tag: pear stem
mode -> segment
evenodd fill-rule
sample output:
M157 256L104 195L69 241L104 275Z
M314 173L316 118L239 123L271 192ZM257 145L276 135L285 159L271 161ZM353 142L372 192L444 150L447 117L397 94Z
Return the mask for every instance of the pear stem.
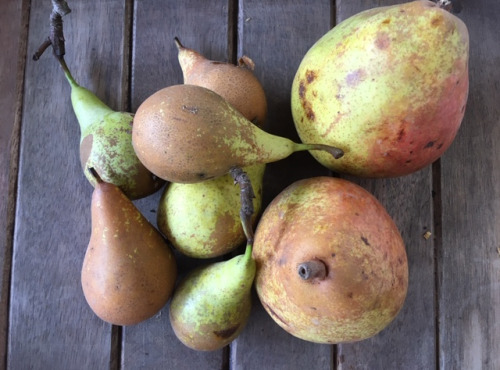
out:
M89 171L95 179L97 183L102 183L104 182L97 172L94 167L91 167L87 169L89 170Z
M330 154L336 159L343 157L344 153L345 152L341 149L333 146L322 144L311 144L299 143L301 144L296 144L296 146L295 151L308 150L320 150L328 152Z
M234 182L240 186L240 197L241 201L240 216L241 221L244 232L247 239L247 244L253 244L254 234L252 223L252 217L254 213L253 200L255 196L252 185L247 173L238 167L235 167L230 170L230 173L234 180Z
M174 41L176 45L179 50L184 49L184 47L177 36L175 38L174 36Z
M304 262L298 265L297 271L299 276L304 280L309 281L315 279L324 280L327 274L327 269L325 263L320 260L309 260L311 261Z
M462 5L460 0L439 0L435 1L437 6L451 13L455 13L455 14L459 13L462 9Z
M71 86L78 86L78 84L74 79L63 57L56 56L57 61L58 60L68 81Z

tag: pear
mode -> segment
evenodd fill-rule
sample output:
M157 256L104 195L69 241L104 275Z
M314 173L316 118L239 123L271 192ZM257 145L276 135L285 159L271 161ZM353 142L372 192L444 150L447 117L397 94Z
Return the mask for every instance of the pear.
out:
M264 211L255 232L253 256L256 263L256 291L264 308L279 326L292 335L307 341L319 343L337 343L358 341L374 336L390 324L403 307L408 287L408 263L404 243L396 225L386 210L374 196L360 186L346 180L330 177L315 177L294 182L277 195Z
M213 263L192 270L181 282L175 291L170 304L170 322L175 334L182 343L193 349L203 351L211 351L219 349L228 344L238 336L244 328L248 320L251 309L251 290L255 274L255 264L252 258L252 244L247 244L245 253L225 261Z
M143 164L153 173L166 181L182 183L195 183L227 174L232 168L242 168L250 165L273 162L282 159L299 150L325 150L338 159L343 155L342 150L331 146L311 144L295 143L289 139L267 133L248 120L230 104L218 94L204 87L193 85L173 85L157 91L145 100L139 107L134 118L132 142L137 155Z
M131 140L133 119L133 113L115 111L100 100L97 96L87 89L77 84L63 59L58 58L71 88L71 98L73 109L79 123L81 132L80 147L80 161L86 177L92 185L96 186L96 179L88 169L92 167L103 181L117 185L130 199L138 199L155 193L165 182L147 170L137 157L133 148Z
M178 59L183 73L184 83L201 86L209 89L219 94L231 104L249 120L260 127L264 125L267 112L267 103L265 93L263 88L259 81L253 73L255 66L254 62L247 56L243 56L238 59L238 65L228 63L210 60L201 54L192 49L184 47L178 38L175 38L175 42L178 49Z
M243 243L246 237L240 218L241 201L240 196L240 188L235 185L232 176L228 174L220 177L192 184L169 183L163 193L158 207L157 220L158 228L167 238L177 250L186 255L195 258L210 258L220 256L231 252ZM265 164L259 164L244 168L251 181L255 196L253 203L254 213L251 220L254 226L262 203L262 195L263 177L265 170Z
M293 81L291 93L292 114L297 131L302 141L336 145L344 149L346 155L337 161L320 152L310 153L323 165L335 171L366 177L395 177L409 174L425 167L436 160L449 148L461 125L467 100L469 83L468 72L469 38L467 27L459 18L429 1L415 1L407 3L367 10L348 18L329 31L312 46L301 61Z
M177 266L173 253L161 235L147 220L121 190L115 185L97 180L92 197L91 215L92 219L92 232L82 266L81 281L84 295L90 307L98 317L107 322L118 325L133 325L152 317L164 306L172 294L177 274Z

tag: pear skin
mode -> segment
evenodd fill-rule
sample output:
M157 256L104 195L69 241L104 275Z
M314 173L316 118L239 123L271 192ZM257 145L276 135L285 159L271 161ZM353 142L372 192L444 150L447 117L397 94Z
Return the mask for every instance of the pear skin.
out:
M236 256L229 260L210 264L191 271L181 282L175 291L170 304L170 321L175 334L182 343L193 349L201 351L211 351L219 349L227 345L239 335L247 323L251 309L251 290L255 274L255 263L252 257L252 246L248 244L244 254Z
M323 165L335 171L365 177L393 177L405 175L420 170L438 159L452 143L462 122L467 101L469 81L468 72L469 38L467 27L459 18L430 1L416 1L397 5L376 8L359 13L343 21L318 40L305 55L297 71L292 85L291 96L292 114L298 134L303 142L315 142L342 147L347 154L337 161L318 151L310 153Z
M293 336L315 343L338 343L359 341L374 336L390 324L403 307L408 287L408 262L403 240L395 223L380 202L362 187L346 180L330 177L315 177L297 181L285 188L266 208L258 224L255 234L253 255L257 268L255 282L257 293L263 306L276 323Z
M83 263L81 276L82 288L88 304L98 317L107 322L117 325L133 325L152 317L166 304L172 293L177 275L177 266L173 253L160 234L116 185L98 181L93 192L91 212L92 222L92 232Z
M295 143L289 139L267 133L249 121L230 104L215 92L200 86L183 84L170 86L156 92L146 99L139 107L134 118L132 141L136 154L143 164L153 173L166 181L182 183L195 183L227 174L233 168L241 168L256 164L268 163L280 160L299 150L325 150L338 159L343 154L342 150L331 146Z
M260 82L253 73L255 64L249 57L243 56L239 59L237 65L211 60L194 50L183 46L178 38L174 38L178 49L178 59L183 73L184 83L201 86L209 89L219 94L245 116L249 120L260 127L264 125L267 112L267 103L264 90Z
M159 202L157 217L158 228L167 238L177 250L186 255L195 258L212 258L226 254L234 250L245 241L245 235L240 218L241 201L240 196L240 189L234 182L233 178L228 174L223 176L197 183L189 184L169 183L166 187ZM260 210L262 202L263 177L265 169L265 163L244 168L251 181L255 196L253 200L254 212L252 219L254 226Z
M81 132L80 149L80 160L85 176L92 185L96 186L96 178L88 170L92 167L103 181L117 185L131 199L137 199L145 197L157 191L165 182L147 170L137 157L133 148L131 140L133 119L133 113L114 111L89 90L77 84L63 60L61 62L62 68L71 87L71 98L73 109L79 123Z

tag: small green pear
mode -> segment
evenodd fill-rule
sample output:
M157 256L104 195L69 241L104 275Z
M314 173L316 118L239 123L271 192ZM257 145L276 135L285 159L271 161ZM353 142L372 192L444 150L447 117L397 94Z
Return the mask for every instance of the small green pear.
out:
M244 242L246 237L240 218L241 201L240 196L240 188L235 184L231 175L227 175L197 183L189 184L172 183L168 184L163 193L158 208L157 224L160 231L167 237L174 247L182 253L194 258L211 258L226 254L234 250ZM252 219L254 224L261 207L262 199L263 176L265 171L265 164L259 164L245 168L252 185L255 196L253 200L254 212Z
M229 260L210 264L191 271L181 282L174 292L170 306L170 321L175 334L182 343L193 349L203 351L210 351L219 349L228 344L240 334L247 322L251 311L251 290L256 270L255 263L252 257L252 244L247 244L245 253Z
M80 161L86 177L95 188L96 184L96 178L88 171L92 167L102 180L117 186L131 199L138 199L155 193L165 182L147 170L137 157L133 148L131 141L133 118L133 113L114 111L89 90L77 84L63 59L58 58L71 88L71 98L73 109L79 123L81 132L80 149Z
M234 168L243 168L250 165L274 162L289 156L294 152L302 150L324 150L337 159L344 155L341 149L326 145L296 143L288 139L265 132L246 118L230 104L218 94L204 87L193 85L173 85L158 91L150 96L140 105L134 118L132 142L137 155L146 168L159 177L171 182L188 183L198 182L224 175Z

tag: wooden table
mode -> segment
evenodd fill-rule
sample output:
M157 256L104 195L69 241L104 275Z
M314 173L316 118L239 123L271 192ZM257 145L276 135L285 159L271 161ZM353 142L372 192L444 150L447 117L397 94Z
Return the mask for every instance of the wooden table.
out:
M169 324L167 307L150 320L132 327L114 327L98 319L86 305L80 285L80 270L90 233L90 200L92 188L82 174L78 157L79 129L70 104L69 88L59 67L48 51L35 63L31 57L48 33L49 0L2 0L0 7L0 111L2 116L0 130L0 252L1 272L0 341L1 365L11 369L335 369L500 369L500 118L500 2L492 0L462 1L463 9L458 15L468 25L471 39L470 58L470 92L465 118L455 142L439 161L418 172L402 178L382 180L351 179L369 190L385 205L399 227L406 244L410 266L410 286L404 308L395 321L379 335L362 342L332 346L315 344L296 339L276 326L256 299L250 320L242 335L226 349L214 352L197 352L184 347L175 337ZM157 89L183 81L173 38L177 35L184 44L216 60L233 61L245 53L256 63L255 72L266 90L269 107L267 131L297 140L289 106L292 77L303 55L313 43L339 21L366 8L401 2L393 0L305 1L290 0L80 1L69 1L72 12L64 18L66 60L76 79L115 109L135 111L141 102ZM264 191L265 205L287 185L299 178L331 174L304 151L267 167ZM154 224L160 192L135 203ZM194 262L180 258L180 270L187 271ZM428 239L423 236L428 230L432 235Z

